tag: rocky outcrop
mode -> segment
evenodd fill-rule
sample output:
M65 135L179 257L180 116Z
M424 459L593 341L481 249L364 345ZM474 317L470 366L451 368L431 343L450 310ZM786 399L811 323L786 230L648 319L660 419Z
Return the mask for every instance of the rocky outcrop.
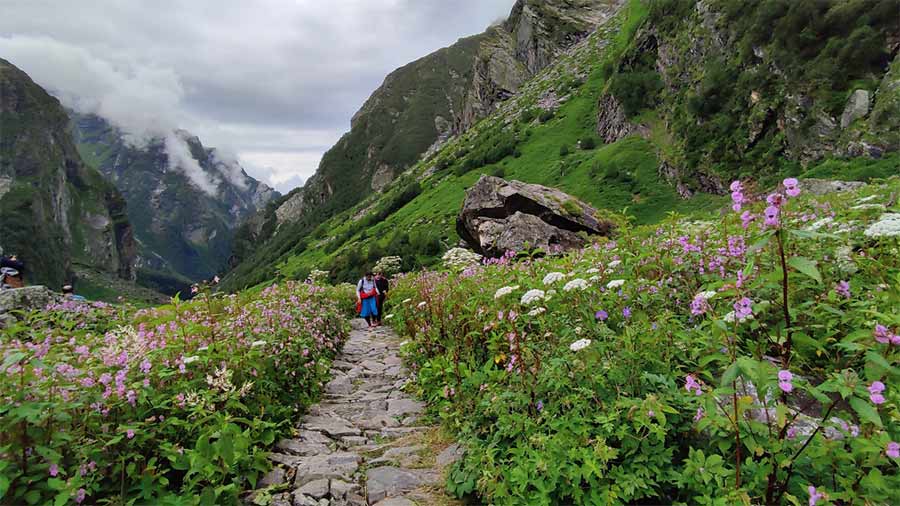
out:
M58 287L72 278L72 265L77 264L115 274L129 280L134 278L135 247L131 226L121 194L94 170L84 164L68 129L68 116L58 101L30 79L26 74L5 60L0 59L0 123L2 130L0 141L0 186L0 244L8 253L16 253L27 265L26 280Z
M23 288L0 290L0 328L4 328L13 323L17 320L15 313L16 311L28 312L41 310L53 303L58 303L62 301L61 296L53 292L46 287L37 285Z
M491 257L499 257L510 251L520 251L530 248L539 248L545 251L565 250L583 246L586 242L581 233L609 236L613 231L614 224L598 217L597 210L561 191L539 185L506 180L490 176L484 176L468 191L457 221L457 232L476 252Z
M624 108L612 93L605 93L600 99L598 103L597 130L597 134L604 143L609 144L613 143L635 133L647 137L649 134L648 129L642 125L637 125L629 121L626 116Z
M841 128L846 128L856 120L864 117L869 114L870 102L870 92L867 90L856 90L851 95L848 101L841 117Z

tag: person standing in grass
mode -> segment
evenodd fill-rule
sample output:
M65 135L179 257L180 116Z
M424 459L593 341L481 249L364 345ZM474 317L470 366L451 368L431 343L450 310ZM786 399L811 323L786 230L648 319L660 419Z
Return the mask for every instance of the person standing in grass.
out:
M357 287L357 297L361 307L360 316L365 319L370 329L378 325L378 312L377 303L378 289L372 272L367 272L363 278L359 280Z
M382 272L378 272L374 279L378 293L376 297L376 304L377 314L376 319L379 326L382 324L384 312L384 305L389 289L389 282Z

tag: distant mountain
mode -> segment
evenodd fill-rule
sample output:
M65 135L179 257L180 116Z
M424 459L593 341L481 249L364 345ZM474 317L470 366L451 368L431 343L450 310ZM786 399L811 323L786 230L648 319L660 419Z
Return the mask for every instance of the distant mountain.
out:
M96 171L83 163L67 127L69 119L61 104L10 62L0 59L0 244L6 254L17 254L26 264L27 282L45 284L55 289L72 280L76 269L82 267L130 280L134 278L135 245L122 194Z
M173 293L196 281L209 278L220 273L229 266L235 231L239 224L265 207L267 203L280 196L275 190L249 176L237 162L213 148L206 148L197 137L183 130L141 144L134 142L103 118L71 112L73 132L80 152L85 160L121 191L128 203L129 218L133 224L138 245L138 281L167 293Z

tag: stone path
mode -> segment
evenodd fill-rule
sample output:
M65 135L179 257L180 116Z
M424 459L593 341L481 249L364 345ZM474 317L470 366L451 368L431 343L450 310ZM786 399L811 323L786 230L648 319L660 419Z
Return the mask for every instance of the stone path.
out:
M354 329L332 369L333 379L325 386L325 398L302 418L293 438L280 441L269 458L277 465L258 485L261 489L268 488L269 506L403 506L456 504L443 496L443 468L459 457L459 447L436 442L436 429L418 423L425 406L403 391L408 375L398 354L400 343L398 337L387 327L368 332L363 321L353 321Z

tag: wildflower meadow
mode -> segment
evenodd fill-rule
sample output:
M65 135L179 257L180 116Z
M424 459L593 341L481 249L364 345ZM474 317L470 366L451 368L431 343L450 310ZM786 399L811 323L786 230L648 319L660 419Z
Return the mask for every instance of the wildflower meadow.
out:
M148 309L69 301L23 317L19 323L7 329L0 347L0 388L3 398L0 414L0 500L5 504L112 504L203 505L238 504L240 493L251 488L268 468L267 449L290 428L299 411L317 399L331 361L349 331L346 319L351 294L310 284L289 283L239 295L214 295L204 288L190 303L177 300L166 306Z
M447 428L469 449L450 474L447 487L459 497L477 497L495 505L608 504L746 505L900 504L900 414L898 410L900 370L900 261L896 179L853 191L814 195L805 193L803 182L790 178L770 192L738 180L731 185L731 207L710 221L693 221L674 215L656 226L621 226L615 236L568 255L509 254L498 261L404 276L395 292L394 324L408 339L404 351L416 375L417 388Z

